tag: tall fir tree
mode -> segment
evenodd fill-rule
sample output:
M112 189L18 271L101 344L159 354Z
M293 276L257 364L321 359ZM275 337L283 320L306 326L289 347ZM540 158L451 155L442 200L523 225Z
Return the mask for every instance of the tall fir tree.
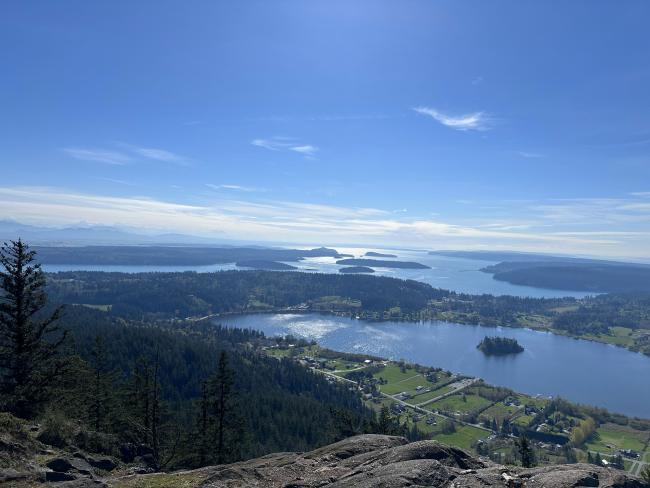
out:
M215 460L219 465L229 460L236 458L237 442L236 430L238 430L239 416L237 415L234 391L234 371L230 368L227 353L222 351L219 358L218 369L211 382L214 396L213 409L214 413L215 453ZM226 446L226 440L228 440L228 446Z
M535 466L535 458L533 449L531 444L528 438L523 434L518 440L517 444L517 448L520 460L523 467L528 468Z
M91 355L90 365L92 369L93 376L89 394L90 396L88 417L91 425L95 431L109 430L110 417L115 405L115 375L109 368L106 350L106 346L104 340L101 336L96 336L95 343Z
M61 330L57 324L63 310L59 308L42 318L47 301L45 290L45 277L40 265L35 262L35 252L30 250L28 245L20 240L3 244L0 250L0 286L2 290L0 298L0 407L22 418L33 418L50 396L52 389L64 373L66 361L61 352L67 333Z

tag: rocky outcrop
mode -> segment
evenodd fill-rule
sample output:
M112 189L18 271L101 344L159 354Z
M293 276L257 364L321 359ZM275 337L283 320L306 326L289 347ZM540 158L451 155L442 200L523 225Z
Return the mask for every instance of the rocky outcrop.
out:
M139 488L143 487L188 488L391 488L413 487L460 488L574 488L582 487L625 488L648 488L640 480L615 469L585 464L559 465L528 469L494 464L488 460L476 457L460 449L447 446L434 441L409 442L401 437L378 435L361 435L305 453L277 453L238 463L170 473L134 474L132 469L111 471L116 465L115 460L107 456L99 457L80 452L51 457L42 466L23 472L12 468L0 469L0 486L32 487L44 485L65 488Z
M530 469L503 466L475 457L460 449L447 446L434 441L407 442L405 438L379 435L361 435L306 453L278 453L240 463L206 468L181 474L194 482L183 485L204 488L234 488L247 487L270 488L391 488L414 487L475 488L501 487L506 488L566 488L589 487L640 488L644 486L640 480L626 475L621 471L584 464L550 466ZM140 481L149 476L153 479L164 475L144 475Z

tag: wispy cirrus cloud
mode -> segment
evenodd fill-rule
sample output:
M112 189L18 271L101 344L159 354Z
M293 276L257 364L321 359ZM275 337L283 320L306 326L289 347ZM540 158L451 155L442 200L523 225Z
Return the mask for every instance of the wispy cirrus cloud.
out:
M455 116L444 113L434 108L421 106L413 108L415 112L432 118L444 126L457 130L464 131L486 131L492 129L492 118L486 113L482 111Z
M89 148L71 147L63 148L64 152L73 158L84 161L97 162L113 165L124 165L130 163L133 159L128 155L122 152L110 150Z
M114 165L124 165L143 160L156 161L186 166L190 164L190 159L180 155L164 149L138 146L124 143L115 143L115 149L73 147L63 148L64 152L75 159L92 162L99 162Z
M136 155L149 160L175 164L183 166L187 166L190 162L189 158L167 150L159 148L146 147L123 143L118 143L118 146L130 151Z
M306 157L313 157L320 149L314 145L301 143L301 142L294 138L286 137L272 137L270 138L260 138L252 140L251 143L254 146L264 148L273 151L292 151L303 155Z
M318 150L318 148L312 145L302 145L298 146L295 146L290 148L292 151L309 156L311 156L315 154Z
M259 192L266 191L263 189L239 185L235 184L213 184L207 183L206 186L214 190L227 190L247 192Z

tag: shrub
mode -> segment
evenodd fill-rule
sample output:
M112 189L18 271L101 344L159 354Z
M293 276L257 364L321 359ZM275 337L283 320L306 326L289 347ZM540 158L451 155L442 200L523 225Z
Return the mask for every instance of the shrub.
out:
M41 430L37 439L44 443L57 447L65 447L71 444L77 430L76 425L63 414L59 412L53 412L51 411L46 413L41 422Z

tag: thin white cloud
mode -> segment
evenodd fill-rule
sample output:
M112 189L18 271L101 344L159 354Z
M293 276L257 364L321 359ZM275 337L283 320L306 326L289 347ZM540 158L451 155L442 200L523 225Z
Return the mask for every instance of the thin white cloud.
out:
M263 191L265 190L256 188L233 184L221 184L219 185L207 183L206 186L212 189L217 190L230 190L248 192L256 192Z
M310 145L299 145L301 146L296 146L289 148L291 150L295 152L309 156L313 155L314 154L318 151L318 148L314 146Z
M462 131L485 131L491 129L491 117L482 111L456 116L445 114L434 108L421 106L412 109L417 113L428 116L447 127Z
M118 143L119 146L130 151L136 155L146 159L156 161L180 165L183 166L189 165L190 162L188 158L164 149L138 146L130 144Z
M137 184L133 182L119 179L104 177L95 177L95 179L109 182L127 186L137 186Z
M143 159L176 164L181 165L188 165L190 161L185 157L163 149L144 147L122 143L115 144L120 150L71 147L63 149L68 155L76 159L87 161L98 162L115 165L125 165Z
M64 148L63 151L73 158L84 161L97 162L113 165L125 165L132 161L132 158L126 154L116 151L100 149L73 147Z
M259 138L251 141L252 145L274 151L292 151L303 155L306 157L312 157L320 149L314 145L302 143L293 138L283 137L273 137L271 138Z

